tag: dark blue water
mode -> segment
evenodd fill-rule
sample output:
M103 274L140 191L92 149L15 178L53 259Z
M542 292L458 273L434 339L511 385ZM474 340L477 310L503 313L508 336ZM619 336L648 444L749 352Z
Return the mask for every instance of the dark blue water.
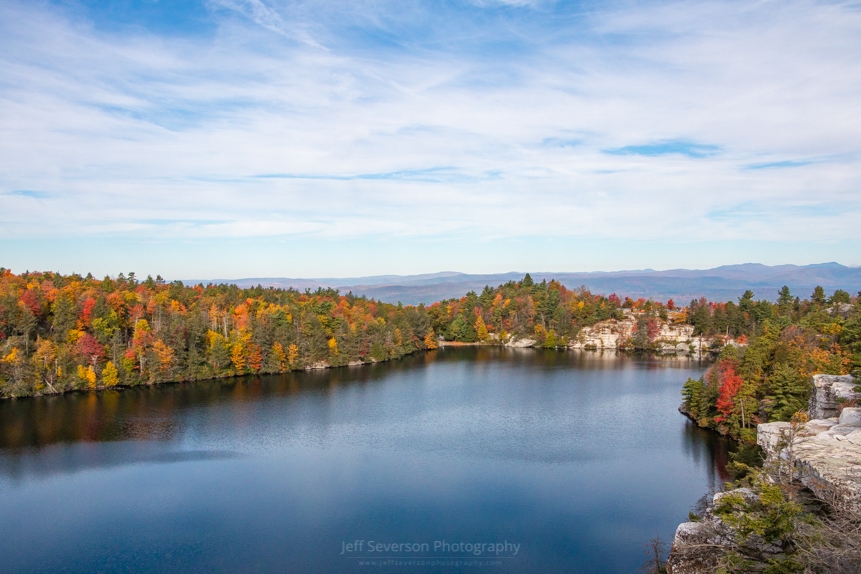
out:
M680 386L688 376L700 376L706 365L687 359L639 358L606 354L484 348L449 348L396 362L363 367L1 402L0 407L0 572L635 572L645 559L645 544L657 535L668 541L693 504L719 480L728 445L691 424L677 412ZM386 552L381 544L409 544Z

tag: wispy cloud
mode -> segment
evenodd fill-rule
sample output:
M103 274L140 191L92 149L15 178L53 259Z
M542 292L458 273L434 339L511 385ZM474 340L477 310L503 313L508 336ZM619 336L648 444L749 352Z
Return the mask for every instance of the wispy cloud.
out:
M583 139L571 139L559 137L548 137L550 138L545 138L541 141L541 145L545 147L571 148L583 144Z
M43 191L31 190L15 190L4 193L5 195L26 197L36 199L44 199L48 198L52 196L52 194Z
M727 221L753 219L775 221L790 217L794 219L807 217L811 215L829 218L842 216L848 211L857 212L861 206L857 204L842 206L812 202L798 204L784 205L762 202L750 201L711 211L708 217L712 219Z
M344 181L369 180L406 181L413 181L433 183L473 182L483 179L499 179L499 171L494 171L474 176L468 175L452 167L435 167L433 168L400 170L388 172L349 174L313 174L291 173L258 174L251 177L258 179L280 179Z
M569 237L664 241L701 236L729 241L794 239L802 225L812 241L861 240L857 211L836 208L855 205L861 178L861 131L853 120L861 94L861 73L854 55L861 52L861 13L841 4L799 0L782 4L734 2L559 3L553 2L399 2L392 0L209 0L160 6L158 16L137 15L139 26L111 26L112 14L82 2L34 3L11 0L0 4L0 179L0 200L0 238L112 233L117 236L230 237L366 237L383 232L403 239L457 235L483 241L514 237ZM773 216L767 229L748 212L727 208L751 201L802 206L796 211ZM20 190L60 190L60 194L40 197ZM821 209L804 203L814 194Z
M769 169L790 168L806 166L815 163L812 161L785 160L781 161L756 163L745 165L744 168L750 170Z
M679 140L672 140L639 145L631 145L613 149L604 150L604 153L612 155L639 155L652 157L670 155L679 155L694 158L701 158L714 155L720 150L719 146L704 144L700 144Z
M284 21L278 13L261 0L208 0L212 5L237 12L248 18L250 21L278 34L287 35L288 31L287 27Z

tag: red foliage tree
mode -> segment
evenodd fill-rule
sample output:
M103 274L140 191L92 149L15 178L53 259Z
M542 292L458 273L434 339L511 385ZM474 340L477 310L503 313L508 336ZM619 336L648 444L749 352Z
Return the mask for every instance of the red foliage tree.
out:
M91 322L93 310L96 304L96 299L89 297L84 301L83 305L80 319L83 326L89 326Z
M723 422L731 414L734 407L734 398L740 389L743 383L742 377L736 371L736 363L733 361L723 361L720 366L719 381L720 379L720 393L716 403L717 410L722 414L714 418L716 422Z
M655 318L648 319L647 328L647 334L650 341L654 341L660 331L660 327L658 322Z
M80 354L87 358L87 360L95 364L99 357L101 357L104 351L104 347L91 335L89 333L85 333L77 340L77 349Z
M37 317L40 315L41 307L38 294L33 290L27 289L22 292L20 296L20 301L30 310L33 315Z
M248 356L248 365L249 369L253 372L259 372L262 366L262 352L261 348L257 345L253 343L249 343Z

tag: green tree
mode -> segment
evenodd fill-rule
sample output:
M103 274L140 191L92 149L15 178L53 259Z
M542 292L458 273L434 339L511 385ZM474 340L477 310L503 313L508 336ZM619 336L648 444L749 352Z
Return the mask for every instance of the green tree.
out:
M812 294L810 299L813 304L817 306L822 306L826 304L826 297L824 289L820 286L816 286Z
M773 400L773 406L770 413L770 420L788 421L795 412L806 408L811 388L806 382L803 376L793 367L785 363L779 363L767 380L770 394L767 398Z
M841 289L837 289L831 297L829 301L830 304L834 305L843 303L847 304L851 302L850 294L846 291Z
M777 304L781 314L786 314L790 313L795 302L794 298L791 294L789 287L785 285L779 290L778 295Z
M448 338L453 340L467 342L475 342L477 339L477 335L473 326L466 320L462 314L458 314L448 327Z

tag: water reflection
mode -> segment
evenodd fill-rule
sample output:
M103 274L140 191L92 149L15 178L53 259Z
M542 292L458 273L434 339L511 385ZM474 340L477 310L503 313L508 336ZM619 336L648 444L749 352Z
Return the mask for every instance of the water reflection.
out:
M161 445L148 442L138 442L127 445L102 445L97 448L87 443L63 447L50 447L35 453L31 451L18 452L16 456L0 453L0 466L4 475L16 483L24 479L39 479L66 474L72 474L87 470L111 468L139 464L160 464L228 460L244 458L246 454L228 451L210 450L165 451Z
M395 362L373 365L290 373L260 377L247 377L130 388L95 392L79 392L63 395L0 401L0 450L47 446L55 443L167 440L175 438L181 419L176 417L186 410L228 403L233 404L258 401L267 397L292 396L302 393L331 393L346 385L366 385L382 379L394 373L412 370L435 361L435 353L426 353Z
M366 366L0 402L0 518L2 569L13 571L176 571L291 570L307 572L354 571L339 555L342 540L374 538L378 540L516 540L524 545L523 556L493 572L548 571L585 572L632 572L642 563L643 544L658 534L667 540L699 495L723 480L730 443L693 425L677 412L681 385L688 376L700 376L706 365L692 359L627 356L609 353L490 348L446 348L400 361Z
M701 428L688 419L683 427L683 445L685 454L691 457L698 465L706 469L709 489L720 490L724 483L732 479L726 467L730 461L730 454L736 452L736 443L725 437L719 436L713 431Z
M584 351L580 352L489 347L444 348L436 352L418 354L399 361L371 365L290 373L260 377L245 377L93 392L70 393L65 395L0 401L0 450L47 446L56 443L171 440L177 436L181 419L176 416L187 410L227 403L234 404L259 401L267 398L298 396L301 392L332 395L345 386L365 386L401 373L408 373L431 365L437 360L448 363L489 364L511 369L521 367L551 371L556 369L593 371L602 370L618 371L630 366L646 370L699 368L699 361L674 357L635 357L619 353Z

